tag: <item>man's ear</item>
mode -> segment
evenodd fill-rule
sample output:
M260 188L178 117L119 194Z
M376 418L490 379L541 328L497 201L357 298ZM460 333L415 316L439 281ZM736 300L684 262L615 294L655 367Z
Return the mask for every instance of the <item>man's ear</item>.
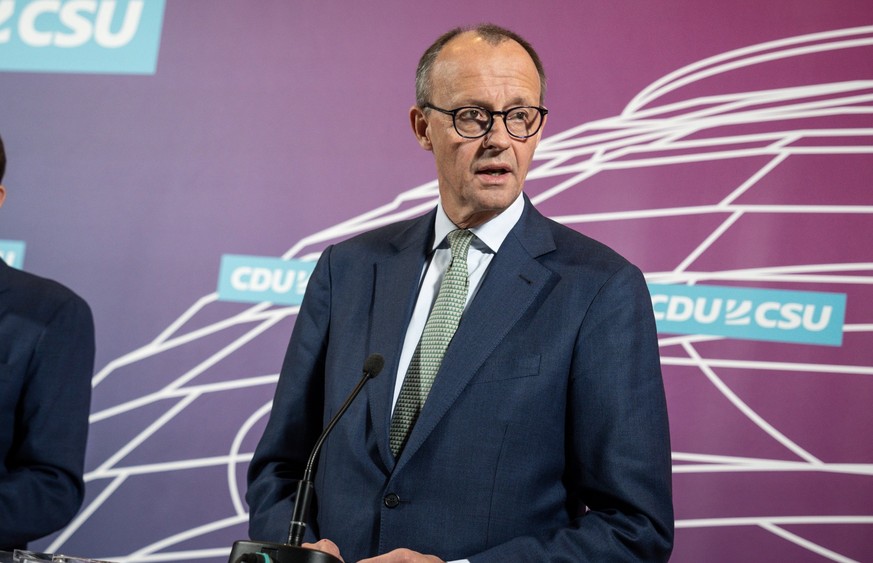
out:
M6 193L5 187L1 184L0 185L0 207L2 207L2 205L5 199Z
M428 121L422 109L417 106L413 106L410 110L410 122L414 133L418 142L422 148L429 151L433 151L433 146L429 138Z

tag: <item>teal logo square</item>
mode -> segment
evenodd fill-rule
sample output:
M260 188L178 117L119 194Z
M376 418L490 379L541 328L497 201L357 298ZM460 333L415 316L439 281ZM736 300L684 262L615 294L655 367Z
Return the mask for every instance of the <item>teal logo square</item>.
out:
M155 74L163 22L165 0L0 0L0 71L132 74Z

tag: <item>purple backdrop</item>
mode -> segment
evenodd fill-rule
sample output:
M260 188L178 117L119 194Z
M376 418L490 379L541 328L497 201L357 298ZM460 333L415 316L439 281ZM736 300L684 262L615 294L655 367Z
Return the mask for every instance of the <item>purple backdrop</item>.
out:
M61 280L87 298L95 312L98 346L85 506L71 527L33 547L122 561L225 561L229 544L245 536L244 469L261 432L296 308L220 302L214 294L223 253L312 258L329 242L424 209L435 201L433 157L418 147L407 124L417 57L436 36L454 25L490 20L517 30L536 46L547 66L549 122L526 189L545 213L614 247L641 266L650 281L835 292L848 295L843 345L834 347L664 334L661 349L672 427L677 537L674 561L871 561L873 550L873 280L873 6L868 2L757 1L591 2L445 1L421 7L405 1L338 2L168 0L155 75L0 73L0 132L8 145L7 201L0 213L0 238L27 242L25 270Z

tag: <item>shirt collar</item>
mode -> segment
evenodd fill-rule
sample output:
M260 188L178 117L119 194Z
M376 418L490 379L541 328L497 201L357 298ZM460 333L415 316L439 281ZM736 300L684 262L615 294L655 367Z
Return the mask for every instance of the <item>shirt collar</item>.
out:
M524 199L521 193L509 207L486 223L470 229L477 239L483 243L492 252L496 253L509 233L521 217L524 207ZM435 220L434 239L431 250L435 250L445 239L448 233L458 228L447 216L440 201L437 208Z

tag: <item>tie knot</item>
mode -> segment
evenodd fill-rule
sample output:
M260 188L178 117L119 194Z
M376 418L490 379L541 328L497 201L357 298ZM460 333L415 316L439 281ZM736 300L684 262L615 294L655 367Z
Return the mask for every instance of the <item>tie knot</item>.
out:
M473 234L472 232L466 229L459 229L449 232L447 236L450 246L453 259L456 258L460 258L466 261L468 250L472 240Z

